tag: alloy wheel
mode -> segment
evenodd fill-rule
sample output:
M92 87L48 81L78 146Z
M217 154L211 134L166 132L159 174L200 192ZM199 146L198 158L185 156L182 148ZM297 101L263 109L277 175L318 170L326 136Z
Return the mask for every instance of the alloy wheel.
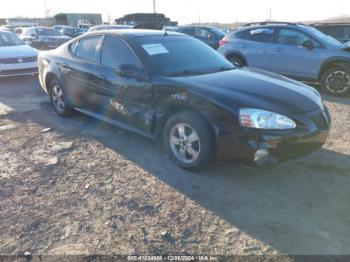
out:
M329 74L326 78L325 85L327 89L330 93L337 94L341 94L347 92L350 88L350 77L348 73L343 71L334 71Z
M64 94L63 91L62 87L58 86L60 85L55 85L52 89L52 101L54 105L54 106L58 112L63 112L65 108Z
M170 133L170 147L173 153L178 160L184 163L189 164L193 163L198 159L200 152L200 140L198 135L196 131L192 127L187 124L183 123L177 123L172 129Z

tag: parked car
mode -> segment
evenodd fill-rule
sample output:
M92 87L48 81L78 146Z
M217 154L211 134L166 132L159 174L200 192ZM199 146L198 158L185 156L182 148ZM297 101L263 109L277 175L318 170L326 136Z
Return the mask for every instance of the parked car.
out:
M81 29L74 27L64 26L66 27L63 27L58 31L62 34L71 38L74 38L81 35L86 32Z
M242 159L260 166L267 167L314 152L322 147L328 135L331 120L327 109L323 103L320 95L314 88L287 78L248 67L240 68L233 65L211 48L197 39L178 33L147 30L122 30L85 34L55 50L40 53L38 60L41 86L48 94L57 113L62 116L68 116L74 109L93 117L142 135L162 141L171 159L179 166L186 169L198 169L211 162L217 154L219 159Z
M8 31L0 30L0 77L16 76L23 75L33 75L38 72L37 61L38 51L26 44L14 33Z
M162 23L156 22L142 22L144 23L140 23L134 26L133 29L141 29L158 30L163 30L164 25Z
M316 24L312 24L311 26L312 26L324 33L324 34L329 35L344 43L350 41L350 23L320 23Z
M220 29L214 27L194 26L183 26L185 27L180 27L175 31L185 34L189 35L198 39L202 41L210 46L215 49L219 49L219 43L222 38L225 37L226 33Z
M286 23L265 23L249 24L234 31L224 38L221 42L221 46L218 51L229 60L240 65L246 65L262 69L294 78L300 80L311 82L320 82L323 90L331 95L342 96L350 92L350 44L344 44L312 27L300 24Z
M62 35L61 33L56 30L52 28L44 27L29 27L27 28L23 28L22 34L20 35L21 39L25 41L33 47L37 49L44 50L52 49L57 48L57 47L71 39L70 37Z
M133 26L125 25L96 25L98 26L94 26L89 29L88 32L100 31L105 30L110 30L127 29L131 29L132 27Z

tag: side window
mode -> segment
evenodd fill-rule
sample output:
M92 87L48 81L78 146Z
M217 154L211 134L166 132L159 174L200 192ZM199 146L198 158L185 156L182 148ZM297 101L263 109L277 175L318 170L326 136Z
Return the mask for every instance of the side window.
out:
M274 29L272 28L256 28L254 29L242 31L237 34L238 37L242 39L247 40L258 42L272 43L274 39Z
M195 35L196 37L205 38L212 38L213 36L213 35L208 29L202 28L195 28Z
M115 69L119 69L120 65L125 64L135 64L141 67L141 63L134 53L126 43L121 39L116 37L106 36L102 47L101 56L101 64L109 67Z
M277 43L285 45L298 46L302 46L305 41L308 40L312 41L314 45L314 47L320 47L320 45L319 43L315 41L307 35L297 30L289 29L280 29L278 34Z
M75 55L83 59L91 61L95 61L96 59L96 53L97 47L101 38L101 36L92 36L80 40L77 46L75 51Z
M185 34L193 36L194 34L194 29L192 28L180 28L179 31L180 32L184 34Z

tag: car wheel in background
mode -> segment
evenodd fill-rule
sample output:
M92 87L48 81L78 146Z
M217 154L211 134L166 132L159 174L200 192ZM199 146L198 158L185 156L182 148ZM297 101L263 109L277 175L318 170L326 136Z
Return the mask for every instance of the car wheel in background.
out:
M240 56L236 55L231 55L227 56L228 61L229 61L233 64L238 66L241 67L245 66L245 62L244 61Z
M336 96L343 96L350 93L350 65L349 65L345 63L338 63L332 67L325 72L322 76L321 81L321 86L323 90L324 91L329 94Z
M67 102L65 91L62 84L57 80L55 79L50 82L49 87L49 93L50 99L57 114L61 116L70 116L73 110L69 105Z
M199 114L193 111L183 111L172 116L166 124L164 131L164 144L167 152L170 157L176 164L182 168L190 170L198 170L211 163L215 156L215 144L213 132L211 127L205 118Z

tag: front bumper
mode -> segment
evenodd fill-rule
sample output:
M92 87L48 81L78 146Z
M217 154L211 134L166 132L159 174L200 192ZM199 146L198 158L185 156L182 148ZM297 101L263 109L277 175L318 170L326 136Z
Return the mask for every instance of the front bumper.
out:
M30 62L29 63L25 63L5 64L0 64L0 77L23 76L24 75L34 75L38 73L38 66L37 62Z
M300 160L321 149L326 141L329 134L331 123L330 116L327 109L323 110L317 110L305 113L292 115L292 118L299 122L299 127L294 130L283 130L279 131L267 130L261 130L242 128L236 128L222 136L217 137L218 158L222 160L239 160L240 163L262 167L272 167L284 163L292 161ZM322 122L322 117L325 121Z

